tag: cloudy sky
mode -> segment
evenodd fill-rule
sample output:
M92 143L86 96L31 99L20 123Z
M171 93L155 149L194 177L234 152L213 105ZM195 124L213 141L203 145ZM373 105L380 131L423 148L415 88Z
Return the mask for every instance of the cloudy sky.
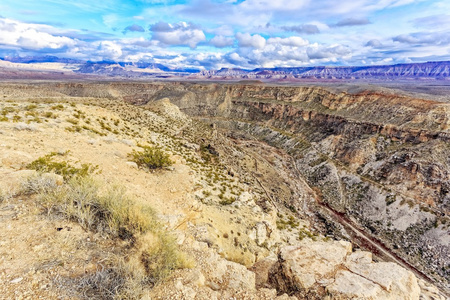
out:
M237 67L249 69L261 67L278 67L324 65L365 65L450 60L450 0L211 0L19 0L0 0L0 57L11 56L42 56L47 55L84 60L142 61L160 63L170 67L183 68L214 69L225 67Z

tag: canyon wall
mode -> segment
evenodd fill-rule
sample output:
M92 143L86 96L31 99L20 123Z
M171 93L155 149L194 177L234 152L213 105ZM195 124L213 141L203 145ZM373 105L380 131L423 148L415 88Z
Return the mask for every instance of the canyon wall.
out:
M321 87L287 87L235 84L153 83L61 83L26 85L17 84L5 92L6 97L31 97L36 96L53 98L58 96L107 98L121 100L144 107L153 101L167 97L183 111L191 116L216 124L231 135L237 133L266 142L291 154L299 174L315 192L318 203L350 220L374 239L379 241L391 251L437 282L448 287L450 247L449 225L450 195L450 105L429 100L413 98L379 92L363 92L355 94L334 91Z

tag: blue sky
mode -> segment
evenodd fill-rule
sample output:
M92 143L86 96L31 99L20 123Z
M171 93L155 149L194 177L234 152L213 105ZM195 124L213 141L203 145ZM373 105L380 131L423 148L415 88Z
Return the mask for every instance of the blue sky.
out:
M423 0L231 0L132 0L127 1L111 0L0 0L0 56L40 56L47 55L84 60L142 61L160 63L170 67L181 68L218 69L224 67L238 67L250 69L261 67L284 67L322 65L365 65L450 60L450 0L427 1Z

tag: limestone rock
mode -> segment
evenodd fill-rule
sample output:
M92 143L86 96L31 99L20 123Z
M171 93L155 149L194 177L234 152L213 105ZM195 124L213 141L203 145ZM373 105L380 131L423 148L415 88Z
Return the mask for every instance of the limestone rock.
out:
M328 295L335 299L419 299L420 289L417 279L413 273L393 263L381 262L377 263L373 262L371 253L362 251L352 252L352 244L343 241L321 242L313 242L309 240L304 240L299 245L286 247L281 249L277 262L270 271L271 283L280 291L311 299L324 297Z

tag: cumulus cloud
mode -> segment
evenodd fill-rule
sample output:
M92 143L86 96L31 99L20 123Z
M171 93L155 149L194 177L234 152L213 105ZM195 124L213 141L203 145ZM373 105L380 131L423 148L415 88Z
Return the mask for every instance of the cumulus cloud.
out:
M7 46L25 49L39 50L42 49L63 49L67 47L72 47L76 45L77 41L73 39L63 36L53 35L42 30L46 28L49 32L49 26L36 24L29 24L7 19L0 19L0 44Z
M221 36L222 35L217 35L210 40L210 44L218 48L222 48L231 46L235 43L234 42L233 38L229 37Z
M357 26L366 25L372 23L366 18L356 18L352 17L354 18L349 18L343 19L337 22L334 26L338 27L353 26Z
M342 45L329 45L331 46L324 45L320 45L316 43L311 45L307 48L306 52L310 60L311 59L329 59L334 60L340 57L347 56L351 54L351 50L349 48Z
M145 32L145 30L142 26L135 24L133 24L124 28L123 33L124 34L130 31L131 32Z
M239 42L239 48L232 53L226 56L229 63L237 64L239 66L247 68L268 67L288 67L309 65L312 59L319 63L335 62L336 60L351 56L351 51L348 47L341 45L325 45L316 43L312 44L309 41L298 36L293 36L284 38L278 37L273 37L268 39L264 42L260 41L256 46L255 35L259 41L262 36L256 35L242 34L236 36Z
M179 46L188 46L191 48L196 48L197 44L207 39L203 31L197 26L191 23L181 22L174 24L163 22L159 22L150 26L150 30L152 31L152 40L158 41L162 44L172 46L172 45Z
M103 41L99 43L98 49L99 53L97 54L103 57L107 57L111 59L117 59L121 57L122 55L122 49L120 45L115 42L111 41Z
M238 39L239 47L250 47L254 48L261 49L266 45L266 41L265 38L260 35L256 34L255 35L251 35L248 33L243 33L237 32L236 37L237 41Z
M377 48L381 48L383 46L381 42L380 41L376 39L371 39L373 40L369 40L365 45L367 47Z
M277 37L273 38L269 38L267 41L268 44L272 44L295 47L300 47L308 45L309 43L308 41L303 39L303 38L296 36L290 36L292 37L283 38Z

